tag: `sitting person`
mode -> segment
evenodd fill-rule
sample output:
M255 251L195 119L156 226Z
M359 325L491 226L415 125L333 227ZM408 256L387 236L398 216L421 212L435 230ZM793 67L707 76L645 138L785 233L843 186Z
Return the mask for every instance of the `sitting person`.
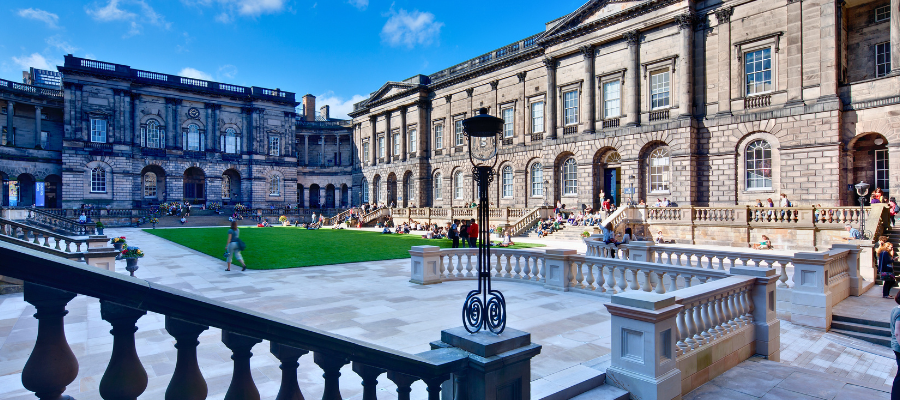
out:
M87 222L87 218L85 214L86 213L81 213L78 220L79 223L84 224Z
M386 226L382 229L382 234L390 234L392 233L390 228Z
M262 223L262 227L269 227L270 225L267 219L264 219Z
M186 220L186 216L183 215L180 220L180 222L182 225L186 223L187 219Z
M759 243L754 243L752 247L755 249L762 250L769 250L773 249L771 242L771 240L765 235L761 235L762 241Z
M660 244L665 243L662 232L660 229L657 233L657 235L655 241Z
M503 236L503 240L499 245L499 247L508 247L514 245L514 244L511 239L509 232L508 232Z
M432 239L433 237L433 233L431 230L427 230L425 235L422 235L422 238L425 239Z

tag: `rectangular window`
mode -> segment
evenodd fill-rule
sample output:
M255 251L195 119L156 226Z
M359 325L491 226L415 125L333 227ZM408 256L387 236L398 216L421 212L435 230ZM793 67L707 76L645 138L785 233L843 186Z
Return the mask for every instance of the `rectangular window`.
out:
M891 71L890 48L890 42L883 42L875 45L875 51L876 77L882 77L887 75Z
M603 84L603 97L604 113L603 118L612 118L620 116L620 81L616 80L617 81L608 82Z
M663 71L651 75L651 108L653 109L669 107L670 101L670 82L669 71Z
M280 138L278 137L270 137L269 144L269 155L274 156L280 156Z
M441 125L436 125L435 128L435 149L442 149L443 139L443 126Z
M398 155L401 153L401 149L400 134L396 132L393 136L392 142L393 146L393 155Z
M503 129L504 134L504 138L510 138L514 136L514 116L515 112L514 108L507 108L502 111L502 117L504 122Z
M107 121L104 119L92 118L90 119L91 127L91 142L98 143L107 143Z
M238 137L234 136L226 136L225 139L225 152L228 153L233 154L237 153L238 145Z
M40 136L40 147L43 149L49 149L49 132L45 131L41 131Z
M766 48L759 50L745 53L746 96L772 91L771 48Z
M385 138L386 137L382 136L378 138L378 150L379 158L384 158L385 156Z
M463 121L464 120L460 119L455 121L454 120L455 146L462 146L464 142L463 139L463 135L464 129L463 125Z
M408 151L411 152L416 152L417 150L417 140L416 136L417 132L416 129L411 129L413 130L409 130L408 134L409 138L409 147Z
M885 21L890 19L890 5L886 5L884 6L878 7L874 10L875 18L875 22L880 22Z
M880 150L875 150L874 157L875 155L875 187L880 188L885 191L889 191L889 157L887 148Z
M188 150L193 151L200 151L200 136L198 132L189 132L188 135ZM274 155L279 155L277 154L271 154Z
M370 161L369 152L369 144L368 142L364 142L363 145L363 162L368 162Z
M532 133L539 133L544 131L544 102L534 102L531 107Z
M564 100L564 119L565 125L570 125L578 123L578 91L568 91L570 92L565 92L563 96Z

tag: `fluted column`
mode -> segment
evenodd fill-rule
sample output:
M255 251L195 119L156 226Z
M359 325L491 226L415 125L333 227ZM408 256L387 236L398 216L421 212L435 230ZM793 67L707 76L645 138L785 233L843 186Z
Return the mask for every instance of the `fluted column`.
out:
M271 352L281 363L280 368L282 371L282 376L280 388L275 400L304 400L304 397L299 387L297 376L297 370L299 366L298 359L310 351L274 343L270 343L270 348Z
M222 343L232 351L233 369L233 375L228 389L224 398L226 400L260 400L260 395L251 376L250 366L251 350L254 345L261 342L262 340L230 332L222 330Z
M304 165L308 166L310 165L309 160L309 134L304 134Z
M629 101L624 101L624 113L626 116L626 126L636 126L640 125L640 105L641 101L640 82L640 61L639 52L640 32L637 30L625 32L623 36L627 44L629 51L627 69L625 75L625 94Z
M325 144L326 140L326 136L324 134L320 135L321 144L320 153L320 167L325 167L326 165Z
M547 74L547 83L545 117L545 121L547 128L547 134L546 139L556 139L557 116L556 95L556 59L547 56L543 61Z
M165 400L204 400L208 393L208 388L198 365L196 348L199 344L198 337L203 331L207 330L208 326L196 324L167 316L165 316L165 330L176 339L177 358L175 368L165 394Z
M582 54L584 59L584 106L582 107L583 133L595 133L595 120L596 96L594 74L595 49L593 45L587 45L580 48Z
M400 135L401 147L401 161L407 161L408 157L408 141L409 141L407 129L406 119L407 107L401 107L399 111L400 121Z
M125 306L101 299L101 317L112 325L111 333L114 337L113 349L108 366L100 382L99 391L104 400L136 400L146 389L148 382L148 376L136 352L134 335L137 330L136 323L139 318L145 315L146 311Z
M890 0L890 42L891 68L893 73L900 73L900 0Z
M40 141L42 126L42 120L41 115L42 107L36 105L35 110L35 135L34 133L35 146L39 146L41 144Z
M676 16L676 21L679 26L682 42L679 57L681 66L678 71L679 90L679 118L691 118L693 113L693 81L692 77L693 65L693 35L694 15L690 12Z
M718 67L719 71L718 78L718 111L717 115L724 116L731 115L731 88L732 84L731 79L731 38L730 19L733 13L733 7L725 7L715 11L715 15L718 23L717 29L718 43Z
M77 294L25 281L24 286L25 291L24 300L34 306L37 312L33 315L38 321L38 330L34 348L24 366L21 374L23 387L32 392L41 400L60 400L65 399L61 396L67 385L74 381L78 373L78 362L67 342L64 329L64 317L68 312L65 308L66 304L74 298Z
M526 82L527 73L523 71L516 74L518 81L521 85L521 94L519 98L519 105L517 106L518 122L516 132L518 144L524 146L526 143L526 137L530 130L529 119L528 117L531 111L530 106L526 98Z

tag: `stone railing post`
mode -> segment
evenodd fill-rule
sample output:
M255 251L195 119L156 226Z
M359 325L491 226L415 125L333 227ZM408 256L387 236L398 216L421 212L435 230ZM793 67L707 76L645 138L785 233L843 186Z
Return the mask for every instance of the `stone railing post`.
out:
M860 252L858 256L859 277L867 282L866 285L872 284L876 281L878 276L877 271L877 263L875 257L875 248L876 242L872 240L849 240L848 244L859 246Z
M358 374L362 379L363 392L362 396L362 400L377 400L377 380L378 376L386 372L385 370L381 369L357 362L352 362L352 370Z
M60 399L68 384L74 381L78 374L78 362L67 342L64 329L64 317L68 312L65 308L66 304L74 298L77 294L25 281L24 287L24 300L34 306L37 312L33 315L38 321L38 330L34 348L31 353L22 370L21 376L23 387L32 392L40 399L46 399L53 400Z
M461 371L455 372L453 377L454 385L446 384L447 389L440 392L444 399L494 400L509 399L530 400L531 390L531 359L540 353L541 345L532 343L529 333L507 327L500 336L484 330L471 335L462 327L458 327L441 331L441 341L432 343L432 347L439 343L441 347L455 347L469 353L468 367ZM430 395L437 392L429 387L429 399L434 398Z
M207 330L208 326L196 324L167 316L165 316L165 330L176 339L177 358L175 368L165 394L165 400L202 400L206 398L208 393L208 387L198 365L197 355L198 337L203 331Z
M870 243L867 252L865 248L853 243L838 243L832 245L831 250L848 250L850 253L847 260L848 264L848 273L850 278L849 293L852 296L859 296L874 285L874 281L867 281L861 274L861 264L866 252L870 259L872 250ZM871 266L871 259L869 263Z
M297 370L299 366L298 359L310 351L270 342L270 351L281 363L280 368L282 371L282 378L280 388L275 400L302 400L304 397L299 387L297 376Z
M776 286L779 276L776 270L771 268L763 268L734 266L729 270L732 275L752 276L756 278L755 285L748 292L752 306L751 314L753 319L754 328L755 353L765 356L768 360L780 362L780 321L777 316L776 309Z
M136 352L134 335L137 330L136 323L139 318L145 315L146 311L129 307L101 299L101 317L112 325L111 334L115 337L109 363L100 383L99 392L104 399L137 399L144 391L148 384L148 376Z
M832 316L832 294L829 288L826 264L830 261L832 255L825 253L797 252L791 260L794 266L794 285L790 292L790 322L797 324L826 330L830 328Z
M441 249L437 246L412 246L409 252L411 256L411 277L410 282L423 285L441 283L440 259L441 255Z
M612 316L611 325L612 356L611 365L607 370L607 383L630 392L632 398L651 400L668 400L682 397L681 371L677 367L675 355L677 334L676 319L683 306L675 303L675 296L635 291L612 295L611 303L604 304Z
M645 241L635 241L625 245L628 252L628 259L632 261L645 262L653 262L654 254L652 251L653 242Z
M577 254L577 250L549 249L545 251L545 264L543 274L545 277L545 288L554 290L567 291L570 280L571 268L568 257Z
M222 330L222 343L232 351L233 369L233 375L228 389L224 398L226 400L260 400L260 395L251 375L250 364L250 359L252 356L251 348L255 345L261 342L261 339L254 338Z

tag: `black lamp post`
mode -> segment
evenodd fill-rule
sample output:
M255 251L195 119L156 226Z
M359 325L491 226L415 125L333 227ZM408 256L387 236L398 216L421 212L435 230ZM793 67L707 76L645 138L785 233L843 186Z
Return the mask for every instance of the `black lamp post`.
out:
M865 212L865 206L866 196L868 192L870 185L862 181L854 186L859 197L858 199L860 204L861 209L860 218L860 233L863 239L871 239L871 235L867 234L865 230L865 221L866 217Z
M629 178L629 196L629 203L630 207L635 205L633 200L634 194L634 179L635 179L634 175L630 175Z
M469 292L465 301L462 316L465 329L471 334L486 328L496 334L502 333L506 324L506 308L505 299L501 292L491 288L489 212L488 186L494 178L494 167L497 161L498 137L502 129L503 119L487 115L487 108L481 108L478 115L463 121L464 131L468 139L469 157L473 167L473 175L478 183L479 197L478 211L479 235L477 264L478 268L478 289Z

